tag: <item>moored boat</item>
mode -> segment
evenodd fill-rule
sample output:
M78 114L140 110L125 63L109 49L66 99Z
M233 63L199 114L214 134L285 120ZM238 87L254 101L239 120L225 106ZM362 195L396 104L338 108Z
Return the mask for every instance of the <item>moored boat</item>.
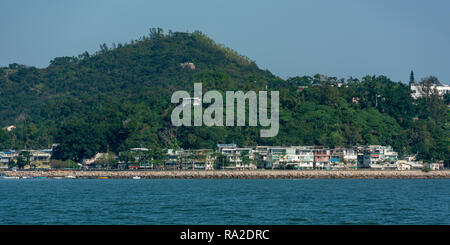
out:
M3 179L20 179L20 177L16 176L1 176L0 178Z

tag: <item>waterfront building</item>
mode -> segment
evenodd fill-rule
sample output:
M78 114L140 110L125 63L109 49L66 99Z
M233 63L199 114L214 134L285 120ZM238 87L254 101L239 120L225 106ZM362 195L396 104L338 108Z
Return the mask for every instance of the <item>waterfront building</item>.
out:
M370 152L366 149L359 151L357 157L357 168L370 168Z
M213 155L213 153L212 149L205 149L187 150L181 149L178 153L178 159L179 165L181 169L204 170L213 170L213 165L215 158Z
M412 169L410 164L408 164L407 160L398 160L397 163L397 170L403 171L406 170L410 170Z
M21 153L23 157L28 156L26 160L30 163L32 163L33 167L40 168L49 168L49 164L52 154L52 150L50 149L46 149L42 150L21 150L17 151L13 150L8 151L0 152L0 168L8 168L11 162L17 162L17 160L21 155ZM29 166L24 166L26 169L31 167Z
M441 162L428 163L427 166L429 169L434 170L442 170L444 169L444 165L443 161L439 161Z
M254 164L254 152L253 148L240 148L235 144L221 144L217 145L218 148L218 152L226 156L228 164L229 162L230 164L225 168L232 169L256 169L256 164Z
M167 154L165 162L165 167L169 169L178 169L179 167L179 152L176 150L172 149L168 149L167 152Z
M16 151L12 150L10 151L6 151L1 153L0 156L0 163L8 165L9 163L17 158L18 154Z
M411 166L411 169L422 169L424 168L424 164L423 161L420 161L416 159L416 156L406 156L405 155L404 160L406 160L406 163Z
M297 169L312 169L314 166L314 154L311 146L299 146L295 147L289 147L285 158L288 165L292 165Z
M416 169L416 170L425 168L424 167L424 166L421 162L417 161L411 161L404 159L402 160L398 160L397 163L397 170L412 170Z
M6 157L4 152L0 152L0 169L4 169L8 168L9 159Z
M299 162L298 167L301 169L310 169L314 168L314 153L311 149L313 148L310 146L305 146L307 147L303 147L297 148L296 153L299 157Z
M317 146L313 148L314 156L314 168L324 169L325 168L329 167L331 160L331 150L328 148L321 146Z
M331 163L335 165L336 167L341 168L356 168L357 166L357 158L358 152L357 148L345 148L339 147L332 150L332 152Z
M286 147L283 147L275 146L273 147L269 147L267 156L267 160L266 160L268 164L267 165L268 168L276 168L281 166L279 165L285 163L286 149Z
M343 157L340 152L339 149L334 149L330 150L330 158L329 167L336 169L339 169L344 168Z
M17 161L17 157L19 156L19 152L17 152L14 150L9 150L11 151L6 151L1 154L0 159L0 163L8 168L9 168L11 163Z
M38 162L47 163L47 165L50 161L52 154L52 150L50 149L46 150L30 150L30 157L31 155L30 161L34 162L34 161Z
M393 150L391 146L370 145L364 147L362 154L358 156L358 168L375 168L380 169L397 168L398 153Z
M255 160L262 161L267 161L267 157L269 149L269 146L256 146L251 150L253 150L253 154L255 158Z

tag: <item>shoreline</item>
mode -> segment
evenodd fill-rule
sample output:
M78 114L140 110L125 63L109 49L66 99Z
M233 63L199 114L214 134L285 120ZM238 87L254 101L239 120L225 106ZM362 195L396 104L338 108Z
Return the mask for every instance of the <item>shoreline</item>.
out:
M322 170L228 170L203 171L187 170L179 171L131 170L112 171L102 170L96 171L76 170L32 171L2 171L6 177L34 178L35 177L60 178L80 178L95 179L100 178L123 179L130 179L137 176L143 179L443 179L450 178L450 170L444 170L424 172L420 170L408 170L404 171L392 170L332 170L328 171Z

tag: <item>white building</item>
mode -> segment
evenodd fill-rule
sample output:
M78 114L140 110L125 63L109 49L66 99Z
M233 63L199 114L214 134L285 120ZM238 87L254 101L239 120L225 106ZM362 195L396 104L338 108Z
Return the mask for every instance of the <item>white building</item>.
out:
M267 166L274 168L279 166L280 165L285 163L285 160L287 148L285 147L276 146L272 146L270 147L269 147L266 160L268 164Z
M366 168L368 167L373 168L391 168L395 167L398 160L398 153L393 150L391 146L370 145L363 148L362 153L358 158L358 168Z
M439 162L435 163L431 163L427 164L427 167L431 169L432 170L440 170L444 169L444 165L443 162Z
M51 149L47 149L49 150L32 150L30 151L31 157L30 161L37 161L46 162L50 162L51 156L52 156L51 151L52 153Z
M249 169L256 169L257 167L253 162L253 161L249 163L244 163L243 158L244 155L247 154L247 157L252 160L254 159L254 153L252 148L240 148L235 144L217 144L218 152L226 156L228 162L232 164L226 168Z
M256 157L258 158L254 160L259 160L266 161L267 159L268 152L270 147L268 146L255 146L257 147L253 147L252 149L254 157Z
M287 147L286 150L286 155L281 158L281 163L283 163L287 165L292 165L296 168L305 169L312 169L314 166L314 154L310 147L306 146L300 146L296 147Z
M412 91L413 91L412 96L414 99L419 99L417 98L423 97L427 95L427 89L420 85L411 85L410 87ZM437 91L438 96L442 97L443 96L446 94L450 94L450 85L432 85L430 88L430 92Z

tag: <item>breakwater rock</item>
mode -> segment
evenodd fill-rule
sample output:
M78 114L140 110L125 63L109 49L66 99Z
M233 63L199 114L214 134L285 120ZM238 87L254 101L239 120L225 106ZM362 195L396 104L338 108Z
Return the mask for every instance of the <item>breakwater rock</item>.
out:
M229 171L218 170L212 171L196 171L192 170L178 171L156 171L152 170L140 171L121 171L71 170L39 171L30 171L3 171L5 176L26 177L73 178L108 178L125 179L137 176L142 178L155 179L309 179L313 178L328 179L383 179L387 178L400 179L427 179L450 178L450 170L446 170L425 172L418 170L405 171L383 170L335 170L331 171L319 170L255 170L241 171L237 170Z

